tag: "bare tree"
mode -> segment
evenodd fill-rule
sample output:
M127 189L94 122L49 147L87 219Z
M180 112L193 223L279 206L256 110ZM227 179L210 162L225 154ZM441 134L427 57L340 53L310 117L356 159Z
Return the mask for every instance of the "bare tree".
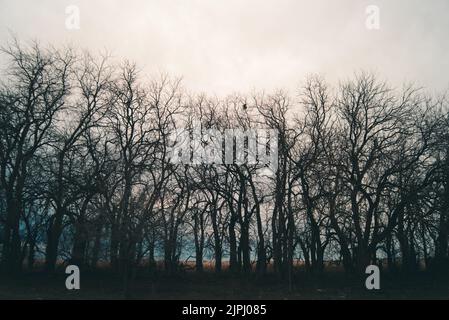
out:
M38 153L46 149L54 137L50 134L54 129L54 125L57 115L65 106L67 96L70 91L70 83L69 79L74 59L74 55L71 50L61 51L43 49L36 43L25 47L15 41L10 45L2 50L10 59L9 75L2 87L1 94L1 137L0 154L1 168L0 177L2 189L6 200L6 219L4 228L2 262L5 269L12 273L20 271L22 267L21 248L20 221L24 214L23 202L25 184L28 177L29 163Z

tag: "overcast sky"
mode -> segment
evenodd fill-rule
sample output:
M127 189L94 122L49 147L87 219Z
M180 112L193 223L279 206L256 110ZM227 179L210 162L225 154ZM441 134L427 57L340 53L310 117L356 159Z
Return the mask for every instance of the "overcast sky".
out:
M164 71L176 76L182 76L186 89L220 95L237 91L246 92L256 88L270 91L279 87L294 91L308 73L321 73L331 82L346 78L361 69L373 71L397 85L405 81L412 81L433 91L449 89L449 0L391 0L379 1L349 0L332 1L272 0L99 0L0 0L0 43L4 44L13 32L21 39L35 39L56 45L71 44L95 51L107 48L117 58L127 58L137 62L146 75ZM380 30L370 30L365 26L367 5L377 5L380 10ZM69 5L77 5L80 11L80 30L68 30L65 25L67 16L65 8Z

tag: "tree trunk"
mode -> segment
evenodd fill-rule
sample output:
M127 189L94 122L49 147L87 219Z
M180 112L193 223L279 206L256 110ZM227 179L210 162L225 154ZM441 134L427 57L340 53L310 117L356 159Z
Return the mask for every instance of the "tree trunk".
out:
M215 198L211 212L211 218L213 231L214 241L215 266L215 270L217 273L222 271L222 247L219 228L217 219L217 215L218 213L216 200Z
M2 260L3 269L9 274L13 275L20 274L22 270L22 265L21 242L19 228L22 208L21 207L21 187L18 187L18 198L12 199L12 196L7 196L6 207L7 212L6 223L4 229Z
M87 233L85 229L84 222L79 220L75 225L75 230L74 241L72 250L72 254L71 263L79 267L83 267L85 263L85 255L88 241L87 237Z
M229 225L229 229L230 261L230 266L229 264L230 271L234 272L238 272L239 271L237 257L237 243L235 230L236 218L234 211L234 210L231 209L231 216ZM232 206L232 202L230 205Z
M58 246L60 237L62 233L63 212L64 208L58 207L55 213L54 217L51 221L47 233L46 259L46 271L52 274L55 270L58 254Z

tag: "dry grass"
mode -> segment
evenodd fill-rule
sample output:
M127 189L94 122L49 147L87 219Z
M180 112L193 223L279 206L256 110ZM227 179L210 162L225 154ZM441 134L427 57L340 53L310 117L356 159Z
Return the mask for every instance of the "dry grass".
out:
M349 277L336 266L329 267L325 273L319 276L306 273L298 266L291 284L281 280L271 272L261 278L254 274L244 275L234 275L225 271L218 275L212 272L213 264L206 264L203 274L188 270L170 276L159 270L150 275L147 268L140 269L129 288L129 293L126 298L137 299L279 299L436 299L449 299L449 281L448 277L436 278L429 273L421 272L407 276L399 274L382 274L381 281L381 291L367 291L364 286L365 277ZM61 270L55 275L51 276L39 271L26 273L16 279L8 277L0 277L0 299L124 299L123 279L110 271L107 265L103 265L98 271L82 271L81 278L81 290L75 291L68 291L65 287L65 275Z

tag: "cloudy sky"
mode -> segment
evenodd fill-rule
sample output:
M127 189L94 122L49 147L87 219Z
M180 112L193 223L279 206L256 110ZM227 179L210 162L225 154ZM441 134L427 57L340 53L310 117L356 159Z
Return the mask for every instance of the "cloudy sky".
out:
M117 58L126 58L136 61L147 75L163 71L183 78L186 89L220 95L236 91L245 92L254 88L268 90L283 88L294 91L307 74L320 73L333 82L350 76L361 69L375 72L397 85L410 80L435 92L449 89L449 0L342 0L338 1L326 0L158 0L0 0L0 44L4 44L13 32L21 39L34 39L55 45L70 44L95 51L107 49ZM380 30L371 30L366 27L366 7L373 4L379 8ZM79 8L80 30L66 29L66 6L74 5Z

